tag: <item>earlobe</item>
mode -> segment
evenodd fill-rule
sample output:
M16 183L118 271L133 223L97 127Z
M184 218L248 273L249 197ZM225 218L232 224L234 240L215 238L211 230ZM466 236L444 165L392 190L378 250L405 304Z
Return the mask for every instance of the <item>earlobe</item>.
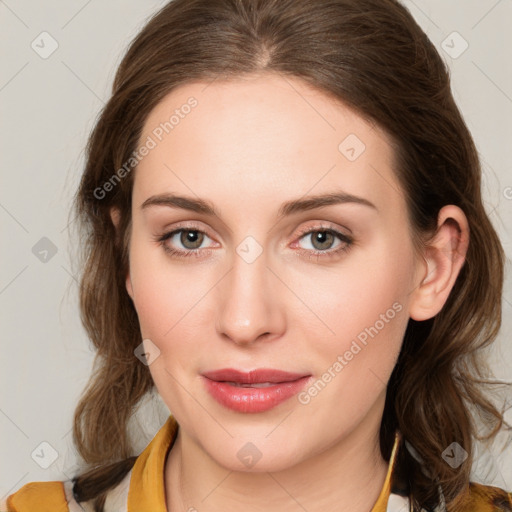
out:
M423 274L419 283L412 293L409 311L410 318L419 321L426 320L435 316L442 308L446 302L464 263L469 243L469 228L466 216L461 209L453 205L448 205L441 209L438 216L438 227L435 235L428 243L423 255Z
M112 222L116 229L118 229L119 225L120 217L120 212L119 208L115 207L111 207L110 210L110 215Z

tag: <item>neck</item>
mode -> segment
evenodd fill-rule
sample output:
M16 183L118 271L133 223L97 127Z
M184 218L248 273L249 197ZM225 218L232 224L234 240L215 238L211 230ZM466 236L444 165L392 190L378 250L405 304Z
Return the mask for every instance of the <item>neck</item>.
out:
M340 512L369 512L377 500L385 480L389 464L381 457L379 443L379 421L370 430L364 422L348 435L326 450L282 471L270 472L240 472L228 470L219 465L180 429L174 445L167 458L165 471L167 508L171 512L217 512L243 509L248 512L283 512L303 510L314 512L333 510Z

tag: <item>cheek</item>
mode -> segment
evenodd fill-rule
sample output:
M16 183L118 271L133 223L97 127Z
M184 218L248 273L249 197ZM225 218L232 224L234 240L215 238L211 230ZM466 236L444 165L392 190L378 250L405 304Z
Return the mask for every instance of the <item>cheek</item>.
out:
M407 249L399 253L386 248L385 243L353 257L349 257L331 272L317 271L307 278L309 285L301 287L301 297L307 305L311 304L311 309L319 312L319 316L335 336L350 337L357 335L357 331L372 326L396 301L406 310L406 302L411 291L412 258ZM304 275L297 274L293 277L297 282L306 280ZM394 316L392 309L389 316Z
M188 301L185 294L190 293L190 287L186 286L186 277L177 270L165 264L165 256L161 250L148 243L135 234L132 239L130 250L130 275L133 292L133 300L140 324L142 336L150 339L162 349L162 342L179 318L185 314L184 306Z
M409 271L406 267L406 260L386 257L381 253L381 259L368 258L364 263L359 258L359 266L326 281L322 301L317 304L323 321L333 332L327 332L322 337L315 336L312 328L306 335L309 340L310 359L315 362L315 380L299 397L300 402L312 407L309 412L321 423L348 426L370 412L378 397L383 395L399 354L408 320L407 308Z
M304 298L304 302L314 304L314 311L318 311L323 324L321 337L316 336L317 343L312 346L326 368L331 367L341 355L344 374L351 374L352 379L363 380L368 378L368 368L372 368L385 381L395 364L408 320L408 303L410 292L413 258L409 247L399 251L392 249L390 244L382 243L380 247L375 246L372 250L351 260L347 257L346 264L341 266L333 273L317 275L315 293L310 292ZM314 339L313 328L307 337Z
M190 340L194 339L194 330L197 330L197 317L193 314L198 312L199 308L194 310L202 291L195 288L183 267L170 265L165 254L160 255L158 250L147 245L137 244L135 239L130 254L130 273L134 295L133 300L139 321L142 339L149 339L158 349L158 356L148 367L157 390L170 410L183 410L188 395L184 395L179 383L185 381L184 374L194 370L194 356L198 352Z

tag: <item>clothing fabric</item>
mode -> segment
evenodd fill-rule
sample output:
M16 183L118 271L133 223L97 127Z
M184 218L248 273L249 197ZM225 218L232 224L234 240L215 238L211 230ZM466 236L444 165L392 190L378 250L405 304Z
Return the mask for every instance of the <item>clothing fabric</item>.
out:
M168 419L145 449L138 457L132 469L116 487L109 491L105 505L105 512L167 512L165 497L164 477L165 461L168 453L174 444L179 426L171 414ZM28 483L9 497L0 512L93 512L92 503L85 502L77 503L73 496L71 479L66 481L40 482ZM404 494L403 487L396 479L396 463L398 450L401 445L401 434L397 430L386 477L378 498L371 512L408 512L411 508L408 496ZM469 488L470 499L462 512L512 512L512 493L499 488L471 482ZM445 509L442 504L433 512L441 512Z

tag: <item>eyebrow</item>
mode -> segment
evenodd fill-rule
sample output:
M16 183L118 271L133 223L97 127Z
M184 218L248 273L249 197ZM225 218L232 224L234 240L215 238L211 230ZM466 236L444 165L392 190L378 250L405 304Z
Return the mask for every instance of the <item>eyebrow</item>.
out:
M378 211L377 207L372 203L366 199L340 191L331 193L311 196L288 201L282 204L279 210L278 216L288 216L299 212L306 211L331 205L353 203L369 207ZM168 193L152 196L145 200L141 207L143 209L153 206L165 206L173 208L179 208L211 216L220 217L213 204L207 200Z

